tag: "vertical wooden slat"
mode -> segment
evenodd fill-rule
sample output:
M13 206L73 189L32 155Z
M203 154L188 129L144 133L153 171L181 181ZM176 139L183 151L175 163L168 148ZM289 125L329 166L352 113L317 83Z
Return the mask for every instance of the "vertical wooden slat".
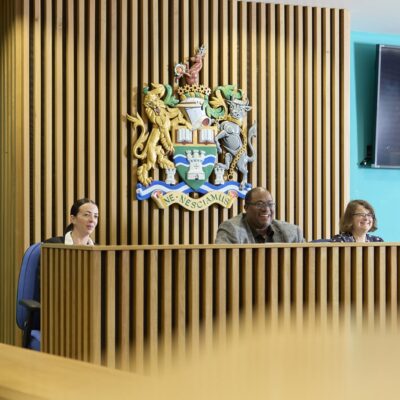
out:
M54 39L54 85L55 97L51 92L51 100L54 101L54 126L50 130L54 136L54 143L52 152L58 156L54 158L54 164L50 168L52 176L54 176L54 203L53 210L54 216L53 225L54 233L63 232L64 222L64 202L63 200L64 188L63 184L64 180L59 178L63 176L64 164L64 149L63 142L65 134L63 122L65 118L63 111L64 106L63 101L64 101L63 78L64 74L63 51L63 33L64 29L63 0L57 0L55 3L55 32L53 33Z
M76 162L75 191L77 199L85 196L85 175L86 171L85 164L85 119L86 121L85 110L86 105L85 98L85 84L86 80L85 67L85 31L86 27L85 20L85 2L79 2L77 5L77 18L76 22L77 26L76 41L76 101L76 139L75 144ZM99 71L103 70L104 60L100 54L99 61ZM99 174L104 177L105 175L101 169L101 162L99 168ZM100 51L101 53L102 34L99 37ZM105 216L103 204L99 202L100 208ZM105 114L100 105L100 118ZM100 131L104 126L100 119L99 124ZM101 91L99 91L97 96L101 95ZM101 106L101 96L99 99ZM103 30L104 24L101 25Z
M230 328L233 336L237 336L239 327L239 253L238 249L233 249L229 251L228 259L229 265L228 291L229 290L228 306L230 319Z
M158 342L157 338L158 326L158 256L157 251L151 250L148 255L148 261L146 274L148 275L147 288L147 298L145 299L146 303L147 319L148 345L148 366L150 371L154 371L157 367L158 349Z
M188 307L187 311L188 317L188 347L193 355L197 355L199 352L199 343L200 337L199 338L200 315L200 285L199 262L199 250L192 249L189 254L188 277Z
M90 296L90 291L89 264L89 255L88 251L80 252L80 256L82 265L82 273L81 277L82 287L82 312L81 316L83 320L82 323L82 356L84 361L90 361Z
M286 139L285 102L286 101L285 90L286 86L285 77L285 11L285 6L281 4L277 4L276 6L276 56L275 60L277 71L276 70L277 110L276 143L277 145L276 149L277 181L277 187L276 196L277 206L276 215L278 219L286 220L286 209L285 205L287 201L286 192L286 149L285 145Z
M53 15L52 2L49 0L44 0L44 8L45 12L43 24L44 24L44 46L43 77L43 82L42 97L43 95L42 103L45 111L44 115L43 126L44 144L43 149L44 153L40 155L44 162L44 170L42 173L39 162L35 171L38 176L35 182L40 184L34 187L34 191L35 196L39 195L40 190L35 190L35 188L43 186L43 198L40 203L44 202L44 208L48 210L53 210L53 190L52 179L53 157L53 101L52 97L53 89L53 39L52 30L53 26L52 13ZM53 235L53 228L52 213L44 213L44 236L49 237ZM41 211L41 204L37 204L35 215L38 226L42 225L42 221L40 221ZM44 182L41 181L41 176L43 176Z
M128 251L120 251L119 267L119 281L118 285L119 293L119 334L120 336L118 346L119 352L120 368L124 370L130 370L130 350L129 352L130 344L130 283L130 259Z
M105 335L104 364L108 367L115 368L116 364L115 344L116 342L116 278L115 252L109 250L106 254L105 276L106 282L106 291L105 295L106 299L105 318Z
M267 137L273 135L261 134L260 127L267 126L267 113L269 105L267 95L268 91L267 78L268 80L267 73L269 64L265 65L265 60L268 60L267 45L267 6L264 4L258 4L258 24L258 42L257 57L264 67L258 69L257 81L259 82L259 86L257 102L258 106L257 121L258 126L257 133L257 148L260 148L263 153L268 152ZM269 185L268 178L268 164L262 163L261 162L258 154L257 170L258 185L272 190ZM252 124L252 121L248 121L248 124Z
M374 288L375 290L374 263L374 252L374 248L370 247L364 249L364 253L363 257L364 261L363 270L363 277L364 281L362 284L364 288L364 297L363 302L365 305L365 309L366 323L369 328L373 327L374 323L374 317L375 297Z
M74 188L75 178L75 167L74 163L75 145L75 120L76 116L75 107L76 85L75 62L76 58L75 45L75 30L77 21L75 21L75 13L76 11L74 2L67 2L66 7L66 19L65 23L66 31L65 78L65 130L64 134L65 140L65 156L64 160L65 166L64 198L65 202L62 212L64 216L63 222L69 222L69 208L75 200L75 193ZM95 199L94 195L90 193L90 197ZM92 36L92 46L93 47L94 38ZM90 181L93 182L93 177L90 177ZM89 53L89 60L91 53Z
M90 0L87 5L87 19L88 23L87 34L87 68L88 72L87 77L87 153L87 183L86 196L92 199L96 199L96 142L95 138L96 134L96 56L96 4L95 0Z
M66 288L65 284L62 283L66 281L66 273L65 258L64 252L60 254L58 265L57 269L59 273L59 294L60 292L59 301L59 307L57 311L58 315L59 321L60 332L65 332L66 330L65 322L66 316L66 303L67 295ZM61 356L65 356L65 335L61 334L59 338L59 352L58 352Z
M294 86L295 84L294 97L295 107L294 114L295 156L295 174L294 178L295 184L295 222L304 230L304 207L305 203L304 198L304 186L306 179L304 175L305 162L304 158L304 121L305 117L304 110L304 98L305 94L304 79L304 35L303 12L303 7L295 7L294 14L294 23L295 27L294 38L295 43L294 68L295 77Z
M354 307L354 320L358 329L360 329L362 325L363 307L362 301L363 301L362 285L363 281L362 256L362 247L355 247L351 249L352 251L352 260L351 264L352 272L352 295Z
M33 69L34 79L34 84L33 88L34 92L33 106L34 110L33 146L33 152L35 156L33 160L33 173L31 178L33 187L37 188L41 188L41 179L42 175L41 166L42 153L41 144L41 137L42 129L45 129L48 124L48 120L45 120L42 128L42 99L43 93L42 86L42 72L44 77L43 82L46 85L46 74L49 63L44 64L44 68L42 71L42 29L45 22L41 18L41 0L36 0L33 6L33 12L35 17L34 28L34 65ZM33 206L33 212L36 218L41 214L41 206L42 200L41 198L42 190L37 190L33 192L33 197L30 202ZM34 241L39 241L42 235L41 228L42 224L40 220L36 219L33 226L34 230ZM45 234L51 235L51 228L49 218L46 218L45 225ZM48 49L44 51L44 56L46 60L49 55ZM43 40L48 41L48 35L45 34ZM45 108L49 105L46 103Z
M327 247L322 247L318 249L317 255L318 261L317 259L318 266L317 273L316 277L317 277L316 285L317 291L318 313L318 317L321 323L322 324L326 324L328 319L327 318L328 306L327 308L328 295L327 278L328 262Z
M312 130L313 152L313 238L320 238L322 233L322 147L322 142L321 121L322 117L321 108L321 102L322 98L321 87L322 78L321 73L321 63L322 58L321 51L322 47L321 38L321 8L313 8L312 12L313 24L312 38L313 42L313 64L312 68L313 100L312 110L313 114L313 126Z
M71 351L70 356L73 358L78 358L78 338L77 340L78 325L79 321L77 319L78 297L78 291L80 279L78 275L77 252L73 250L70 256L71 263L69 265L71 276L71 285L72 283L71 297L70 301L72 310L71 329L68 333L71 341ZM42 280L41 285L45 284Z
M341 116L340 121L340 136L341 168L341 175L340 184L341 194L340 198L341 204L341 213L343 213L347 204L349 197L349 190L348 172L350 168L350 161L349 152L350 144L348 138L350 121L349 108L350 72L349 62L350 46L350 17L348 12L341 10L340 13L340 31L342 39L340 49L340 56L341 60L340 67L340 74L341 78L340 85L340 112Z
M398 283L397 260L397 247L392 246L388 249L387 268L388 278L388 282L386 287L387 291L387 300L389 303L390 322L392 330L397 326L398 306Z
M64 276L65 288L65 333L66 331L65 340L66 338L65 347L65 356L71 357L72 345L72 339L71 335L72 329L72 321L74 313L73 306L71 302L72 296L72 291L74 287L72 279L71 258L71 252L67 250L65 252L65 272Z
M267 33L268 37L267 44L267 78L268 76L267 89L268 118L267 125L268 138L267 140L269 152L268 153L268 165L267 186L275 200L277 195L277 179L276 175L277 167L275 153L276 155L276 127L277 123L276 118L276 92L277 70L278 66L275 60L276 46L276 38L275 34L276 30L275 17L275 5L271 4L267 4Z
M268 299L268 305L267 310L269 314L269 318L272 324L276 324L278 320L278 308L279 300L278 283L279 285L278 276L278 249L270 248L268 254L268 260L267 264L268 268L268 290L269 294Z
M179 356L183 357L185 352L186 338L186 270L186 266L185 251L179 250L177 256L177 260L175 280L176 285L175 288L175 292L176 300L175 304L176 326L176 335L177 345L175 350L178 355Z
M251 127L252 123L257 120L259 112L259 106L257 97L260 83L258 79L257 46L258 46L257 22L257 4L253 2L248 4L248 13L247 17L248 33L248 62L248 96L250 104L252 108L247 114L247 122L245 122L245 127L247 124L247 129ZM247 165L249 175L248 176L248 181L253 182L253 186L259 186L259 182L257 174L257 162L253 162ZM247 145L247 152L251 151ZM242 180L242 175L238 178ZM255 139L252 144L254 145Z
M41 249L41 263L40 268L41 284L40 293L41 303L43 308L41 311L41 330L42 334L41 339L41 351L46 352L50 352L50 336L49 317L48 313L49 307L47 306L49 303L49 284L48 286L49 270L50 261L49 258L49 251L46 249Z
M88 255L88 263L90 275L90 279L88 287L90 291L89 306L89 315L88 317L90 326L89 353L90 353L89 362L96 364L101 364L101 347L102 327L101 321L102 317L101 304L101 261L100 263L101 255L99 251L91 251ZM128 348L121 348L122 352L128 353ZM127 311L128 307L126 307Z
M254 291L255 305L257 314L263 318L265 314L266 308L266 253L265 249L257 249L255 254L254 261L254 266L255 270L254 275L255 282L254 283Z
M305 279L303 260L303 255L304 249L297 248L293 250L292 266L293 278L293 292L294 310L296 326L301 327L303 322L304 314L304 303L303 299L304 295L304 286L303 286Z
M328 290L329 296L328 300L330 304L329 310L330 312L330 317L332 321L332 328L337 329L339 325L340 309L339 310L340 302L340 297L339 288L340 290L339 269L340 262L339 255L339 248L332 248L328 254L329 261L329 265Z
M315 321L316 301L316 248L310 248L306 250L305 263L305 271L306 275L305 290L305 297L307 305L306 312L307 310L307 321L311 324Z
M285 93L285 120L286 140L285 144L286 150L286 185L285 192L286 220L292 223L295 221L295 149L294 118L295 99L294 82L294 7L288 4L285 8L285 66L286 64L285 73L286 77L285 80L286 84Z
M53 251L49 260L49 265L47 279L48 279L47 283L49 288L48 307L49 334L48 343L48 349L51 354L57 354L56 343L56 339L59 337L56 331L56 314L57 316L56 307L56 298L57 288L55 284L55 265L57 265L57 251L54 252Z
M204 338L203 338L206 348L210 348L212 342L213 322L213 268L214 268L212 255L212 251L208 249L203 251L203 264L201 268L202 270L202 284L203 292L201 298L202 299L201 304L203 320L203 332Z
M389 279L387 279L386 266L387 256L386 247L373 248L375 256L374 264L375 268L375 300L377 304L374 311L377 313L377 318L380 329L384 329L386 325L387 316L389 313L386 309L390 307L386 303L387 294L386 293L387 291L386 286L389 290Z
M134 313L133 318L133 339L134 343L131 349L132 358L135 360L134 367L135 372L142 372L144 369L144 323L143 325L144 317L144 264L144 251L136 251L134 257L133 273L134 277L133 284L133 288L134 292L132 297Z
M313 94L312 90L313 84L313 55L312 50L313 46L312 37L312 11L311 7L305 7L304 10L304 141L304 168L305 180L304 215L304 232L305 236L308 240L317 239L313 227L313 179L309 178L314 176L313 161L313 138L312 134L313 130Z
M84 309L83 296L84 292L83 285L83 272L84 266L82 260L82 255L75 249L76 276L76 282L77 286L76 295L75 325L76 329L75 333L76 337L76 349L75 358L82 360L84 359L83 342L83 330L84 318L83 307Z
M139 71L142 69L140 63L133 60L142 55L139 54L139 22L141 19L138 11L139 5L137 1L129 2L130 10L128 18L130 22L128 25L130 42L129 50L128 51L130 68L128 72L128 81L132 85L128 89L130 104L130 113L134 114L141 111L137 109L138 105L138 99L141 98L141 82L139 82ZM128 231L130 234L130 240L132 244L139 244L139 229L141 224L136 223L140 220L139 207L139 202L134 194L134 189L138 181L137 176L133 171L137 170L138 161L130 157L128 164L128 181L123 183L128 186L129 197L127 199L130 204L130 215ZM131 145L137 140L137 136L133 134L128 123L129 135L127 154L131 154Z
M100 0L97 4L99 9L98 13L99 17L98 42L98 67L97 90L98 112L98 132L97 159L103 161L98 164L98 181L97 200L99 208L99 212L101 212L101 220L107 222L103 224L100 223L97 232L97 236L100 243L106 243L108 220L107 193L107 180L103 177L109 177L107 174L107 163L103 160L107 160L107 106L108 102L106 90L107 86L106 78L107 76L107 33L109 28L107 24L107 0ZM78 190L84 190L79 186L78 184Z
M242 254L241 261L241 275L240 279L241 283L241 288L240 290L242 294L242 313L241 317L244 321L245 327L249 327L252 320L253 305L252 301L253 297L253 292L252 288L253 284L252 280L253 272L253 262L252 253L251 249L245 249Z
M158 34L159 25L157 24L150 23L146 28L148 31L148 44L149 44L147 57L153 62L149 66L149 82L153 82L155 83L159 82L159 70L160 61L159 57ZM154 203L150 203L149 214L152 226L159 226L159 222L160 212ZM157 1L151 0L148 5L149 20L159 20L158 12ZM159 229L149 229L149 235L151 236L150 243L160 243L160 234ZM163 173L157 169L153 172L155 180L163 179Z
M323 7L321 14L321 21L322 39L321 50L322 58L321 62L322 66L321 88L322 98L322 133L322 196L322 226L321 233L322 237L327 238L331 235L331 174L331 139L332 135L331 128L331 86L332 82L331 77L331 18L330 9Z
M161 285L161 311L160 309L161 317L161 332L162 336L160 344L163 358L165 365L169 365L172 357L172 307L172 298L173 294L172 281L172 268L173 264L172 257L172 251L166 250L163 255L161 269L162 278Z
M351 315L352 307L351 303L352 299L351 295L352 293L352 269L353 267L351 263L351 248L347 247L340 249L340 293L341 301L342 305L341 310L343 325L346 327L348 327L351 321Z
M117 148L118 170L118 193L117 210L119 219L118 226L118 244L128 244L128 230L124 222L128 220L128 204L131 205L128 196L129 190L128 177L131 175L128 173L129 163L124 151L128 146L128 127L117 115L125 115L128 113L127 104L127 97L131 89L127 87L128 75L127 66L128 56L127 52L128 34L128 0L122 0L120 3L119 14L116 16L119 17L118 36L119 49L118 56L118 91L119 95L118 104L119 113L117 113L116 117L118 129L118 144Z
M340 210L341 200L340 173L341 169L340 140L340 122L341 118L340 113L340 55L339 50L341 47L341 38L339 28L339 10L332 10L332 38L331 55L332 59L331 96L331 105L332 109L331 120L331 181L332 184L331 191L330 209L331 215L331 235L336 234L339 230Z
M117 77L118 70L117 59L117 36L118 32L117 19L117 2L109 2L108 8L109 16L108 15L109 25L109 30L107 31L108 45L109 46L107 54L108 66L108 75L109 89L107 107L109 114L109 125L107 139L107 154L108 152L107 163L108 172L107 199L108 212L107 219L110 221L117 221L117 212L118 200L114 197L117 193L117 184L118 180L117 173L117 144L118 130L117 119L118 113L117 102L118 98ZM109 235L108 243L117 244L117 224L110 223L107 230Z
M280 306L282 315L282 322L287 325L290 321L291 313L291 254L290 249L286 248L280 251L279 260L279 273L280 277L279 288L280 293L279 296L281 302Z
M215 323L218 336L219 343L223 343L226 337L226 317L227 303L226 305L227 297L227 284L226 286L227 278L227 249L219 249L216 253L216 257L215 270L216 274L215 287Z

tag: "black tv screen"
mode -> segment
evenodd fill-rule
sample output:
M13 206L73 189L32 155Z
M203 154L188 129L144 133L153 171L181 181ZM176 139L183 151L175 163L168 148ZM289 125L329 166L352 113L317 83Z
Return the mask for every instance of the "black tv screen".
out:
M396 46L378 45L378 68L377 91L377 110L376 121L375 144L375 160L374 167L378 167L400 168L400 46Z

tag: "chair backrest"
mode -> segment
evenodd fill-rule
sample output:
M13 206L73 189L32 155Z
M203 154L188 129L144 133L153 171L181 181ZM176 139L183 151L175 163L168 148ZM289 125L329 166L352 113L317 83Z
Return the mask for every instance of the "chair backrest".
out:
M17 325L23 330L24 324L28 317L28 310L23 306L19 304L19 301L23 299L40 301L40 283L39 279L40 257L40 253L41 243L35 243L28 248L25 253L22 260L18 283L16 309L16 317ZM40 317L38 314L33 322L34 329L40 329Z

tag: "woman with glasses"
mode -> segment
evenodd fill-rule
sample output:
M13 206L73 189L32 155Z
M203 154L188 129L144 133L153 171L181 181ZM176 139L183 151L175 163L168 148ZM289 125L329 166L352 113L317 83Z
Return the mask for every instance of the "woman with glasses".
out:
M94 245L94 243L90 236L96 227L98 222L98 208L95 202L87 198L83 198L76 201L72 206L70 212L70 223L66 228L64 236L54 237L45 241L45 243L62 243L68 245Z
M377 222L373 208L366 200L352 200L347 206L345 212L340 221L340 234L334 236L331 240L333 242L383 242L382 238L377 236L371 235L368 233L377 230Z

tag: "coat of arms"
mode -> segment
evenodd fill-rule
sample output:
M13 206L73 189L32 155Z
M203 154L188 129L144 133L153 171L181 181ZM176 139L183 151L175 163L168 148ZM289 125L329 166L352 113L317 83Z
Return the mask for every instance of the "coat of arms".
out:
M136 191L138 200L145 200L151 197L161 209L177 203L190 210L199 211L217 202L228 209L237 197L243 198L252 185L248 181L248 164L254 161L256 157L252 142L256 134L256 122L247 130L243 121L251 107L243 92L232 85L219 86L212 90L199 83L199 75L206 52L202 45L191 59L192 65L188 62L176 64L174 70L177 83L184 78L186 83L173 89L171 85L154 83L144 89L143 103L149 123L149 131L139 114L126 117L132 124L132 129L139 134L132 150L133 156L141 162L137 169L138 182ZM152 174L154 168L159 168L163 180L154 180ZM239 181L234 180L235 172L238 172Z

